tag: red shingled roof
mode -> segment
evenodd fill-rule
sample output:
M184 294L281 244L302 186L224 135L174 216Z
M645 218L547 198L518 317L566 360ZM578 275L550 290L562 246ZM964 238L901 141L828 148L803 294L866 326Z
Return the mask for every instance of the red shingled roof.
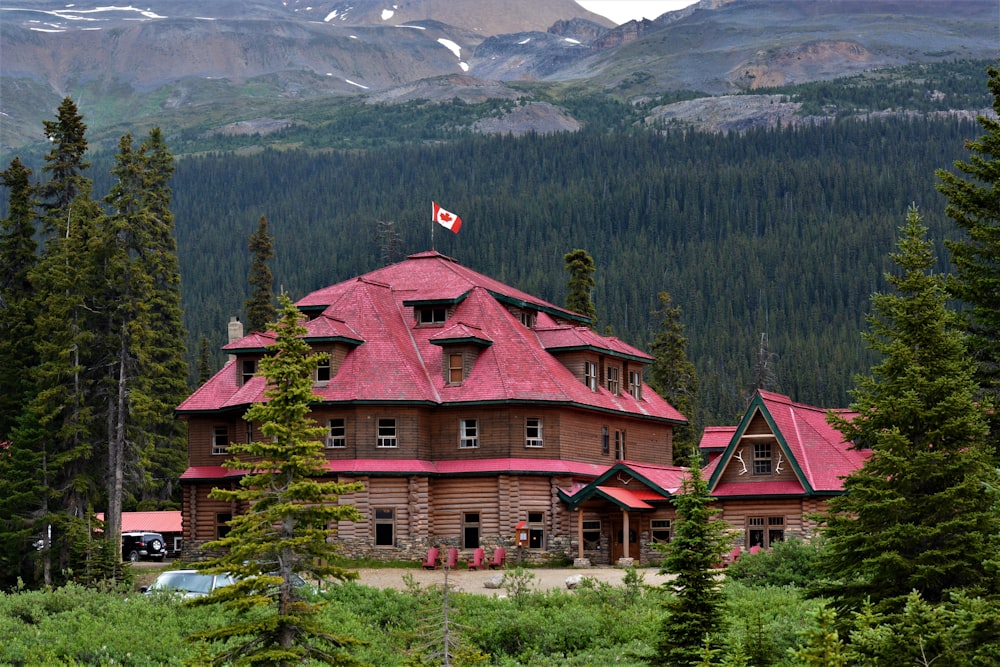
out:
M405 261L314 292L297 302L298 307L314 311L323 308L323 322L313 325L312 336L334 335L359 341L348 353L328 386L313 388L321 401L397 401L423 403L529 401L576 405L683 423L687 419L646 385L640 401L625 392L616 396L603 387L593 392L547 349L581 346L609 355L648 361L653 358L616 338L600 336L586 327L575 327L580 316L463 267L452 259L433 251L412 255ZM230 363L178 407L180 413L234 408L263 400L264 380L258 377L238 387L236 370ZM447 385L442 370L443 341L473 337L482 347L471 373L461 385ZM455 309L445 327L416 326L413 307L414 303L452 303ZM538 311L535 329L527 328L507 308L512 304ZM263 347L266 336L253 334L224 348L229 352Z
M359 475L383 475L406 474L441 475L463 475L512 473L564 474L595 478L607 470L609 466L567 460L526 458L491 458L486 459L432 461L417 459L344 459L327 461L326 470L332 473ZM231 470L220 466L191 466L180 477L186 480L212 480L245 475L244 471Z
M834 493L842 491L844 477L861 467L869 454L852 448L851 443L845 442L840 432L827 423L826 419L831 410L794 402L788 396L759 390L749 407L741 426L733 428L725 453L706 467L706 475L711 476L713 495L729 496L740 495L800 495L804 493ZM743 482L718 484L722 472L729 463L737 442L748 422L758 410L775 426L777 438L789 460L788 463L796 473L799 482ZM834 410L848 418L854 414L846 410ZM712 435L713 447L718 445L714 438L723 436L721 431ZM700 447L707 448L704 437Z

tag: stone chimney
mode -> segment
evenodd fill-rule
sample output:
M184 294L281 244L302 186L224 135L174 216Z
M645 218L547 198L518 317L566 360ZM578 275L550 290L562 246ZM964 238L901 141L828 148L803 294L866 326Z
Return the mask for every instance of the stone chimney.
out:
M233 343L244 337L244 327L237 316L231 316L228 326L228 343ZM235 359L235 355L230 354L228 357L231 362Z

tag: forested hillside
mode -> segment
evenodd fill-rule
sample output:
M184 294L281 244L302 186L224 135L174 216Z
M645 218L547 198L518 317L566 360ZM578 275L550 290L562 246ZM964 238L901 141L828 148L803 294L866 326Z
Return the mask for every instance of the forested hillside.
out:
M943 219L944 200L934 190L934 170L963 157L963 141L978 132L972 121L895 118L869 122L850 120L817 127L755 131L727 135L653 131L567 133L550 136L464 138L450 143L369 150L363 153L265 150L252 155L220 154L181 159L174 180L174 202L190 349L203 334L221 347L230 315L239 315L249 293L247 240L264 214L276 239L275 284L296 299L313 289L358 275L381 264L375 221L394 221L403 254L434 247L472 268L559 304L566 298L562 255L577 247L590 251L597 265L595 300L601 323L630 342L644 347L653 336L651 316L659 291L669 291L683 311L692 358L700 376L707 424L729 422L742 410L765 334L780 389L801 401L828 406L846 406L854 374L869 369L873 360L859 336L872 292L883 288L888 256L909 204L917 203L935 241L954 232ZM433 198L466 221L457 237L431 226L429 210Z

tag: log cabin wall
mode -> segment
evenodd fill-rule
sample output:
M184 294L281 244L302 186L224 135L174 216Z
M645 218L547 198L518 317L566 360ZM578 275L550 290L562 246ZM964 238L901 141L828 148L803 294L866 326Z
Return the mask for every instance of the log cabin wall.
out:
M723 511L721 516L731 527L732 545L750 548L750 531L756 527L751 525L751 518L763 519L762 529L767 532L780 528L783 532L783 539L794 537L808 539L815 535L817 528L816 522L807 518L811 513L824 511L826 504L826 498L799 497L782 499L723 499L719 504ZM768 520L782 518L781 526Z

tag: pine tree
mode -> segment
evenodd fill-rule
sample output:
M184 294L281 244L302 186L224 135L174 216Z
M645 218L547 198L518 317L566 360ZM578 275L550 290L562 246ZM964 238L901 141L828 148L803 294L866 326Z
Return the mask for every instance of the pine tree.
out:
M222 662L237 656L242 660L260 664L293 665L313 658L325 664L347 665L356 663L347 651L357 641L331 634L318 619L319 606L304 599L293 583L295 573L315 577L352 578L357 575L333 564L337 546L327 539L339 521L360 521L360 513L350 504L338 504L339 495L360 490L360 485L321 480L326 470L322 439L326 431L308 418L312 394L312 375L323 355L311 354L296 306L282 294L280 320L276 325L277 340L260 363L260 373L267 379L266 402L254 404L246 413L245 420L259 424L263 439L230 446L230 452L247 458L227 460L227 468L245 471L238 490L214 489L210 496L248 507L246 512L233 518L227 536L205 545L205 549L226 549L225 554L198 567L231 572L241 578L235 585L217 590L205 603L221 602L245 616L231 625L193 635L195 639L218 641L232 640L217 658Z
M91 164L83 159L87 151L86 126L74 101L67 96L61 103L54 121L43 121L45 136L52 144L52 148L45 158L46 163L42 170L49 175L49 180L40 188L45 210L45 232L65 232L72 202L81 196L89 197L92 183L84 174Z
M564 256L565 270L571 275L567 285L568 293L566 300L566 308L590 319L590 327L596 330L597 320L597 312L591 298L591 293L595 286L593 275L596 270L593 258L584 249L577 249Z
M181 280L173 214L171 210L172 194L170 183L174 170L174 158L165 143L160 128L154 128L143 142L139 151L142 170L141 194L144 199L147 246L139 253L136 261L140 271L149 278L149 288L139 324L146 332L137 357L140 363L137 379L138 394L134 401L135 419L145 443L145 456L141 462L144 473L140 494L147 505L176 506L179 487L176 482L187 466L186 428L181 421L174 418L173 410L186 396L189 390L185 343L184 314L181 305Z
M864 466L845 479L844 494L831 499L824 532L828 542L818 561L821 571L830 578L814 591L832 598L841 618L870 599L878 613L899 613L912 590L934 605L952 591L999 592L996 577L986 564L997 553L1000 524L997 508L997 472L990 464L984 442L987 430L984 413L990 407L976 401L977 389L958 316L948 309L943 277L929 272L935 261L918 211L911 207L893 258L901 273L886 278L895 291L872 296L871 330L862 336L883 358L870 375L857 378L852 409L858 415L851 420L834 414L829 419L848 441L872 450Z
M34 291L29 278L30 272L37 263L36 227L37 187L31 183L31 170L24 166L18 158L14 158L8 169L0 173L0 182L9 189L9 216L0 222L0 441L8 440L29 396L31 375L28 370L37 362L33 346L33 312L32 303Z
M665 291L658 294L661 308L653 313L659 320L658 329L649 350L656 359L650 366L648 382L652 388L669 402L689 420L688 424L675 428L673 444L674 464L685 465L696 453L701 430L698 424L698 380L694 364L687 358L687 340L684 334L684 327L680 320L681 308L673 305L671 295Z
M248 246L252 255L249 282L253 289L251 298L245 302L248 320L248 333L264 331L275 318L277 312L274 305L273 278L268 262L274 255L274 239L269 235L266 217L261 216L257 230L250 236Z
M997 257L1000 252L1000 119L980 115L978 121L985 132L979 139L967 142L966 147L971 153L969 160L954 163L958 174L942 169L936 172L940 182L937 187L948 199L946 213L967 235L961 240L946 241L955 269L955 275L949 284L950 292L968 306L965 312L969 334L969 350L976 363L976 378L983 392L993 404L1000 405L1000 294L995 285L1000 278ZM989 67L988 87L993 96L993 110L1000 114L1000 67ZM1000 414L989 414L991 424L991 439L995 457L1000 457Z
M198 364L198 385L201 386L210 379L213 374L211 362L211 358L209 344L209 339L203 335L200 339L199 343Z
M723 599L719 584L713 571L727 549L728 524L717 517L721 510L711 506L714 501L709 492L707 483L702 477L699 461L695 458L684 481L680 492L673 500L677 513L673 538L663 548L666 554L661 572L675 574L676 578L668 583L676 592L666 603L667 614L662 622L656 646L657 653L648 661L654 665L674 666L695 665L700 659L706 642L721 628Z

